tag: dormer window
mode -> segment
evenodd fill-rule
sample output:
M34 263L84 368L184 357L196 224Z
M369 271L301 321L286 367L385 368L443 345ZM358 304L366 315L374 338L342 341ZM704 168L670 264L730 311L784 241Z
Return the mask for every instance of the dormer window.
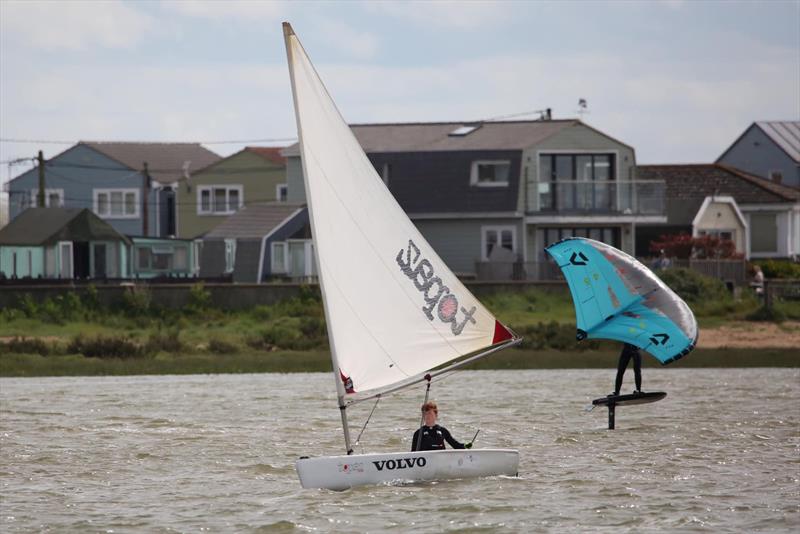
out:
M463 125L448 133L448 135L454 137L465 136L480 128L481 124L474 124L470 125Z
M497 161L473 161L471 169L471 177L470 182L472 186L487 187L505 187L509 185L510 161L506 160L499 160Z

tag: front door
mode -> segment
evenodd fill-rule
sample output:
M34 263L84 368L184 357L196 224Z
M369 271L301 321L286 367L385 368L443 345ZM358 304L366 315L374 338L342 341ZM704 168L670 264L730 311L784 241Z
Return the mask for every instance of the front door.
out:
M106 253L106 243L95 243L93 246L93 278L107 278Z
M59 278L68 279L73 279L73 242L65 241L58 244L60 260Z

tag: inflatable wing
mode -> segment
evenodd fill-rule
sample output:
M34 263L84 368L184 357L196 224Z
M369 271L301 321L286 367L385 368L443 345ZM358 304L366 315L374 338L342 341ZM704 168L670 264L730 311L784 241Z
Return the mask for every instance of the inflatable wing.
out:
M601 242L585 238L568 238L545 248L559 266L570 288L575 308L579 340L587 338L612 339L632 344L650 353L664 365L689 353L695 346L698 336L697 322L688 305L670 289L650 270L628 254Z

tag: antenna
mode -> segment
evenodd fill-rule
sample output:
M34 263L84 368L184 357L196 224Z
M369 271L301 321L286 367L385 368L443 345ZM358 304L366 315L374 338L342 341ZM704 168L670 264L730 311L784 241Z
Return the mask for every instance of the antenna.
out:
M583 115L589 113L588 108L588 103L586 99L584 98L579 98L578 104L578 108L577 112L580 116L580 120L583 121Z

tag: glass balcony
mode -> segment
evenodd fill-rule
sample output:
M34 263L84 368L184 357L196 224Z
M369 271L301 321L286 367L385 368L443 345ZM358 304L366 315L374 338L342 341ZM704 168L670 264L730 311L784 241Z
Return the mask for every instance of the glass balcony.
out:
M656 180L621 181L615 180L561 180L545 182L528 181L527 196L527 210L528 214L543 213L576 214L660 215L665 215L665 182Z

